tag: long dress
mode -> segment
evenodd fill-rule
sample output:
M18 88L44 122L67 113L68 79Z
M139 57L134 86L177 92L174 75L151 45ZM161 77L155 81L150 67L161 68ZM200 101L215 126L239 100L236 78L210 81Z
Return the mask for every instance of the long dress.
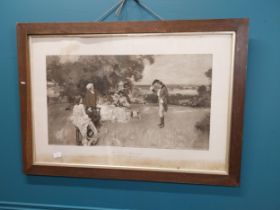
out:
M87 130L88 126L92 123L91 120L87 114L86 115L85 109L83 104L78 104L73 107L73 112L71 118L72 123L78 128L84 140L86 138L87 134Z

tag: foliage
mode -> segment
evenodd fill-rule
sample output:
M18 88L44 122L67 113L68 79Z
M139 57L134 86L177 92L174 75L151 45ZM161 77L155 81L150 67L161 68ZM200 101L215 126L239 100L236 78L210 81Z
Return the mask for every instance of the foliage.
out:
M200 98L201 101L200 102L201 104L206 105L210 107L211 97L211 83L210 84L209 89L208 91L206 87L200 86L198 89L198 91ZM206 131L209 135L210 129L210 113L207 113L204 118L200 121L198 121L195 125L196 129L200 130L200 131L205 133ZM210 83L212 78L212 69L209 69L209 70L205 72L205 75L210 79Z
M110 95L110 92L116 88L118 82L122 81L127 82L132 86L132 81L139 81L143 76L142 74L144 69L145 63L153 64L154 60L153 56L145 55L141 56L130 56L124 55L126 56L47 56L47 80L56 83L62 89L60 98L61 97L67 96L70 102L76 95L83 95L85 92L85 86L89 83L94 83L96 90L103 96Z
M208 77L211 81L212 77L212 68L208 69L205 73L206 77Z
M209 134L210 128L210 113L209 113L207 114L206 114L204 118L200 121L198 121L195 125L196 129L200 130L202 132L208 132Z
M194 107L198 107L196 108L205 107L210 107L210 96L209 94L199 95L187 95L176 93L178 94L175 94L169 95L168 100L168 104L172 105L176 105ZM157 95L153 94L148 94L144 96L144 100L148 103L158 103L158 99Z
M146 94L144 98L146 102L151 103L158 103L158 96L155 94L147 94L147 96Z

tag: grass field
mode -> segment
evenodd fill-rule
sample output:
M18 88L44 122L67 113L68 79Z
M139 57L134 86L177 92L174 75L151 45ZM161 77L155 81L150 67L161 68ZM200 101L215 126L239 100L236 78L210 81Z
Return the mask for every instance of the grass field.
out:
M149 105L135 105L131 108L138 110L141 114L141 119L133 119L127 123L120 123L108 121L103 122L99 129L100 137L96 146L101 145L122 146L126 147L157 148L180 149L194 149L207 150L209 146L208 134L207 132L203 133L195 128L196 122L201 121L208 112L209 114L209 109L202 109L179 106L170 106L166 115L165 124L165 128L160 128L156 125L159 123L157 106ZM49 144L70 145L76 145L75 134L75 129L70 120L72 110L65 110L70 104L56 104L48 106L49 132Z

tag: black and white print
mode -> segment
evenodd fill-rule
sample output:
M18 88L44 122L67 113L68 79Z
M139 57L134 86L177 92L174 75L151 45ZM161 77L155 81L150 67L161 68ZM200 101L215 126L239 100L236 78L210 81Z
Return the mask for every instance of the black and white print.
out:
M209 150L210 116L212 71L212 54L177 54L174 55L46 55L47 73L48 122L49 144L54 145L106 146L167 149Z

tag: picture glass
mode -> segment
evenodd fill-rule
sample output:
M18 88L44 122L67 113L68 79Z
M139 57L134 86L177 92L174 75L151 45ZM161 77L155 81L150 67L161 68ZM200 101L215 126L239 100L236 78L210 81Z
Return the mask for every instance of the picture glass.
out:
M40 165L52 165L101 168L112 168L140 170L152 170L216 174L228 174L228 153L230 126L233 68L235 37L233 32L206 32L202 33L173 33L127 34L56 36L31 36L29 40L32 87L31 90L32 102L34 157L34 163Z

